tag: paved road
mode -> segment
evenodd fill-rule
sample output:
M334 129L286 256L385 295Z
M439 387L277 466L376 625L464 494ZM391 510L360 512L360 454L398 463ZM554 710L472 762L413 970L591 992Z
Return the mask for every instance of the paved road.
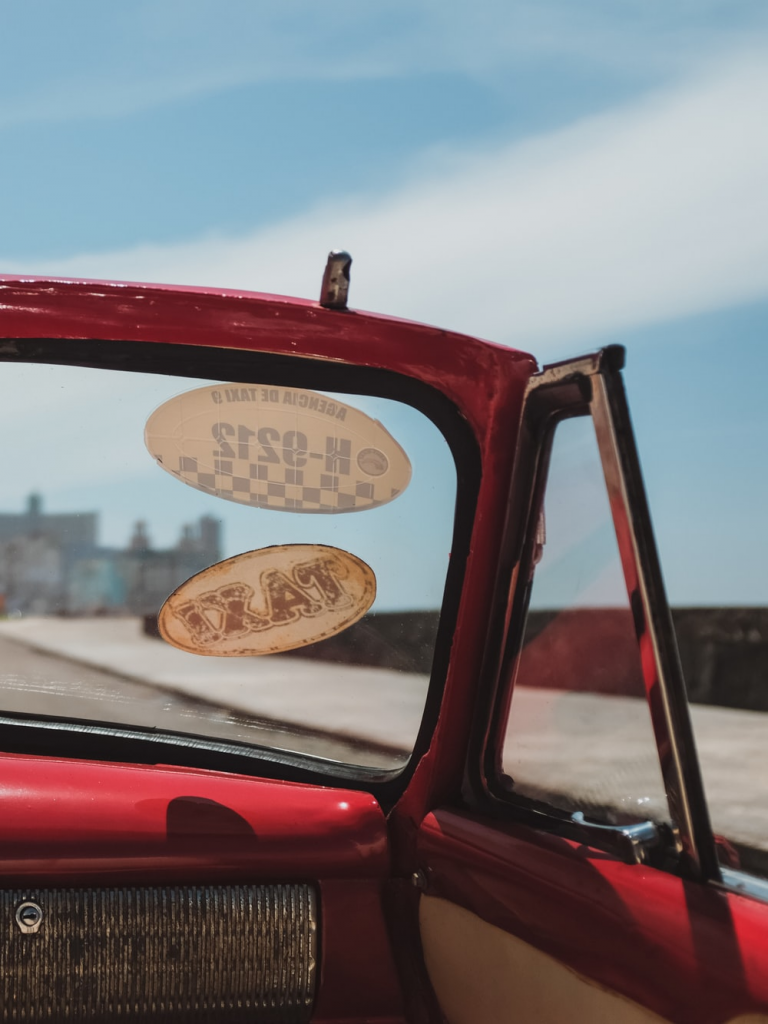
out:
M287 656L233 657L201 656L181 651L160 640L143 635L139 620L131 618L29 618L0 622L0 637L139 683L153 685L160 690L226 708L268 722L366 743L387 752L387 759L375 762L381 766L392 766L393 751L411 750L421 719L428 679L423 675L369 667L343 665Z
M342 738L310 729L287 729L245 712L151 684L145 684L53 654L45 653L0 636L0 710L97 720L128 725L139 725L236 741L265 744L361 764L380 764L383 757L391 760L397 753L368 749L365 744L347 742Z

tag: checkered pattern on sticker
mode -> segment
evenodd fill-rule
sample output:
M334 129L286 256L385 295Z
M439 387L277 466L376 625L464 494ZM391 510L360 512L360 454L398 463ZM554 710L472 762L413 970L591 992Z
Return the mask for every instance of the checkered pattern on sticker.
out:
M247 464L248 476L235 475L232 460L215 459L212 467L199 467L197 458L181 455L176 476L193 487L220 497L254 506L292 510L335 512L375 507L388 501L397 495L398 489L385 485L380 481L367 481L334 474L320 474L318 486L307 486L304 482L304 471L280 464L259 462Z

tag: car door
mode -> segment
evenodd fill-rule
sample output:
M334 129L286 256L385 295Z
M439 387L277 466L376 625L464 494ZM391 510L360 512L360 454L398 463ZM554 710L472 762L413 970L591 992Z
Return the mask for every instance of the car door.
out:
M525 399L484 670L462 788L432 803L418 831L414 885L425 968L441 1012L450 1024L522 1022L673 1021L695 1024L768 1019L768 911L765 884L740 872L711 832L677 654L621 380L622 350L608 349L596 356L550 367L531 379Z

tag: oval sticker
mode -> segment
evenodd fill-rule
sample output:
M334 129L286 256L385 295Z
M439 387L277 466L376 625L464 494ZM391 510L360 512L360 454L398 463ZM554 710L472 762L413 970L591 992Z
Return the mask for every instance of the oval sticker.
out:
M374 508L393 500L407 487L411 476L411 463L402 448L380 423L355 408L304 389L231 384L203 387L174 397L155 410L145 426L145 444L161 468L201 491L254 507L306 513L344 513Z
M293 544L269 547L244 553L211 566L187 580L166 601L160 611L158 623L161 636L173 646L195 654L217 656L246 656L276 653L308 645L341 632L364 615L375 600L376 582L373 570L359 558L341 549L323 545Z

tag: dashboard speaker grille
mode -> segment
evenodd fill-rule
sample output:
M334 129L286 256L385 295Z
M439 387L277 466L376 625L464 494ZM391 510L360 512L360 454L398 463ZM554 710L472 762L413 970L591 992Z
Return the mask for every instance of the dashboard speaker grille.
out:
M79 1021L280 1022L300 1024L310 1019L316 980L316 897L313 889L304 885L129 888L21 889L0 891L1 922L0 927L0 1021Z

